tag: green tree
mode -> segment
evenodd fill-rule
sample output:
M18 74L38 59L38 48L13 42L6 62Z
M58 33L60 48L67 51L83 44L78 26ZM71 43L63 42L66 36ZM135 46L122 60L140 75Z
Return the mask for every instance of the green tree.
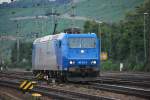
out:
M135 11L128 12L126 15L125 19L121 21L118 23L105 23L101 25L101 29L102 33L104 33L101 39L102 39L102 51L107 51L109 54L109 58L112 59L113 62L125 62L129 67L126 69L135 70L144 70L150 71L150 66L149 68L150 62L150 21L150 0L146 0L145 3L137 7L136 7ZM84 32L98 32L98 25L96 22L88 21L87 21L84 26ZM143 37L144 37L143 33L144 15L145 12L149 14L149 15L147 15L145 20L146 24L146 38L147 56L146 63L144 60L144 42Z
M98 23L97 23L94 21L86 21L84 25L84 33L96 33L99 37L98 28Z
M12 48L11 59L13 65L15 65L15 67L27 67L31 66L32 51L32 43L30 42L20 42L19 48L20 46L19 51L17 54L17 44L16 42ZM17 63L17 55L18 53L19 55L19 60Z

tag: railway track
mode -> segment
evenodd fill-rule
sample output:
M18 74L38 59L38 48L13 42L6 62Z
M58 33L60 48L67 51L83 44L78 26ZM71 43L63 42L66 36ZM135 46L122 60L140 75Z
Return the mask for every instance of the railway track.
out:
M131 72L127 73L123 72L121 73L102 73L101 76L103 78L111 78L124 79L129 80L140 81L138 80L142 81L146 81L144 80L150 81L150 73L129 73Z
M86 94L80 93L71 91L59 89L57 89L46 87L40 87L42 86L35 88L39 90L36 92L39 92L41 90L46 91L44 90L50 91L52 92L47 92L45 93L44 91L44 93L45 95L46 93L48 97L48 95L54 96L53 95L58 98L59 96L59 99L72 100L93 100L91 99L96 100L117 100L114 98L103 97L97 96ZM43 92L41 92L42 94Z
M140 84L142 84L146 81L142 82L136 80L132 81L131 80L130 78L129 80L124 78L123 79L103 77L97 81L99 83L95 83L91 82L88 84L88 88L91 88L97 90L102 90L116 93L123 94L132 95L138 97L147 98L145 99L150 98L150 90L148 81L147 84L146 82L148 89L144 88L142 88L144 86ZM63 90L54 89L47 86L42 86L38 85L31 91L33 92L37 92L42 94L46 96L50 96L54 98L69 100L76 100L82 97L82 99L86 99L86 100L90 98L90 100L92 99L101 100L114 100L114 98L100 97L95 96L91 95L69 91ZM3 80L0 80L0 85L14 88L19 87L20 81L25 79L32 80L33 80L33 76L28 74L28 76L24 76L24 73L5 73L0 73L0 77L5 77L7 78ZM143 86L141 87L139 88L135 87L127 86L123 84L131 85L135 85L139 86L139 85ZM116 85L117 82L120 85ZM111 84L106 84L106 83L110 83ZM143 85L146 86L145 84ZM11 82L10 80L11 78Z
M150 77L147 76L149 75L144 75L143 78L141 74L133 74L133 75L131 74L130 73L128 77L126 74L123 74L120 76L113 73L114 74L106 75L107 76L103 75L97 79L97 82L107 84L118 84L135 86L149 88L150 86ZM14 71L12 72L8 71L10 72L1 72L0 75L4 77L8 77L9 79L9 77L14 78L25 80L26 79L31 80L35 79L34 78L32 74L32 72L18 72ZM140 78L139 75L141 76ZM138 76L134 76L136 75Z
M148 80L142 80L144 81L138 80L134 80L126 78L111 78L105 77L101 77L96 81L100 83L113 84L117 84L121 85L119 84L126 85L134 86L146 88L150 88L150 81Z
M51 88L47 86L39 86L39 85L35 87L29 92L35 92L40 93L45 96L50 97L54 99L69 100L92 100L90 99L99 100L116 100L115 98L103 97L86 94L75 92L70 91L66 90L58 89ZM9 87L12 88L18 89L18 88L20 84L19 82L14 81L10 80L12 81L4 80L0 80L0 85L3 86Z
M9 78L23 80L33 80L34 78L31 72L0 72L0 77Z
M32 72L30 71L21 71L23 72L15 71L0 71L0 75L1 74L14 75L27 76L32 76Z
M149 73L137 72L139 73L134 73L128 72L130 73L125 72L119 73L121 72L117 72L115 73L102 73L101 76L96 80L100 83L115 84L119 84L128 85L142 87L146 88L150 88L150 75Z
M127 86L117 85L104 84L98 83L89 83L89 88L91 88L103 90L107 91L120 93L124 94L138 96L136 97L150 98L150 89L136 88Z
M51 88L47 86L43 86L37 85L37 86L33 88L30 92L36 92L40 93L44 96L50 97L56 99L71 100L92 100L90 99L99 100L115 100L117 99L107 97L97 96L85 94L76 92L69 91L67 90L57 89ZM22 74L18 73L2 73L1 72L0 77L2 77L4 78L0 80L0 85L3 86L9 87L11 88L18 89L19 85L20 85L20 81L24 79L33 79L29 77L31 76L25 77L27 76L23 76L25 75L21 73Z

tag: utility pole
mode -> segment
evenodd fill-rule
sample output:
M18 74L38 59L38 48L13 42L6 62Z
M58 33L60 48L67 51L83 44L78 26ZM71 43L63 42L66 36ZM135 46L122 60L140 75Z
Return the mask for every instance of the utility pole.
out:
M20 53L20 45L19 41L20 43L19 38L19 25L16 20L17 26L17 32L16 30L17 38L17 64L19 61L20 55L19 51Z
M52 17L52 23L51 21L52 25L51 25L53 28L54 22L54 17L53 12L54 14L54 8L52 7L51 13L52 11L52 15L51 19Z
M100 39L100 56L101 54L101 49L102 45L101 47L102 42L101 44L102 40L101 31L101 26L102 22L98 22L99 27L98 28L98 33L100 33L100 37L99 35Z
M74 19L75 15L75 7L74 0L72 0L71 5L71 10L72 8L71 13L71 17L73 17L72 20L71 30L72 29L71 31L73 32L73 30L75 23Z
M58 23L57 19L58 21L58 17L57 13L58 14L56 9L54 13L52 13L53 17L54 26L53 35L56 34L56 30Z
M17 64L19 61L19 54L20 56L19 51L20 51L19 48L19 31L18 27L19 29L19 25L16 19L15 21L17 25L16 36L17 34ZM11 0L12 3L14 0Z
M53 30L52 34L54 35L56 31L57 25L57 18L55 17L57 17L56 13L57 13L56 9L55 11L53 7L52 10L52 14L51 12L52 18L52 26L54 30Z
M146 15L148 15L148 13L144 13L144 26L143 24L144 28L144 31L143 29L144 34L143 39L144 47L144 51L145 63L147 59L147 54L146 41Z

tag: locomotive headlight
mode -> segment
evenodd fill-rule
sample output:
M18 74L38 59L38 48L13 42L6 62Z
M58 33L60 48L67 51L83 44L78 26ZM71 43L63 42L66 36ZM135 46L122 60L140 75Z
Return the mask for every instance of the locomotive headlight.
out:
M73 61L68 62L71 64L73 64Z
M91 61L91 64L96 64L96 63L95 59L94 61Z
M68 63L72 64L75 64L75 61L71 61Z
M81 53L84 53L84 50L81 50Z
M96 64L96 61L93 61L93 64Z

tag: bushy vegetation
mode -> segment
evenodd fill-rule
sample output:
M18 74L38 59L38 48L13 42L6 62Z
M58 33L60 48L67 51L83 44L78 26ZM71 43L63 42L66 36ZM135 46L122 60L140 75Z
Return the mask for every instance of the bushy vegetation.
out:
M106 61L102 61L101 64L101 70L106 71L119 71L120 65L120 64L115 62L115 64L112 60L108 60Z
M87 21L84 26L84 31L87 32L93 32L97 33L98 36L101 37L102 45L102 51L108 52L109 56L109 59L112 59L105 62L102 62L103 68L105 70L110 68L110 70L117 70L119 69L115 67L118 66L118 62L120 62L124 63L125 67L124 70L139 71L150 71L150 67L149 64L150 58L149 54L150 50L149 44L150 44L149 40L150 38L150 28L149 30L150 24L150 17L149 15L145 15L145 26L146 32L145 30L146 36L146 45L147 57L145 60L144 51L144 34L143 30L144 26L144 14L145 12L150 14L150 0L146 0L144 4L139 6L134 10L136 11L128 12L126 15L125 19L121 21L118 23L106 23L104 22L100 24L93 21ZM100 29L99 27L100 25Z
M31 65L32 57L32 43L30 42L21 42L19 46L20 46L18 51L17 47L17 43L16 42L12 48L12 51L11 56L12 54L11 59L11 63L9 67L12 68L16 68L14 67L19 68L24 68L28 69L31 68L32 63Z

